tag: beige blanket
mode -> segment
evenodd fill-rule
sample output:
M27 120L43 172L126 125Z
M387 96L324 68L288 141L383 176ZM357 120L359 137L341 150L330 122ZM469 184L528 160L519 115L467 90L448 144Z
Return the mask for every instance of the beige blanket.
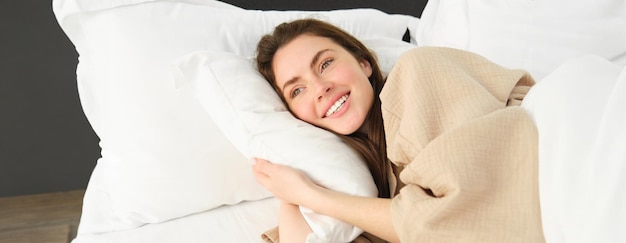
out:
M538 157L536 128L524 110L517 106L534 82L528 74L521 70L511 70L500 67L480 56L464 51L446 48L422 47L406 53L391 71L381 96L389 157L393 163L404 168L398 178L405 185L393 199L391 209L393 225L402 242L544 242L541 224L538 194Z
M401 169L397 185L404 185L393 199L391 209L393 225L402 242L482 242L544 242L539 209L537 162L537 134L535 126L524 110L518 107L528 90L535 82L525 71L505 69L477 55L456 49L428 47L420 47L406 53L395 65L389 76L381 97L390 160ZM267 242L279 242L276 228L263 235ZM376 242L381 241L365 233L354 242Z

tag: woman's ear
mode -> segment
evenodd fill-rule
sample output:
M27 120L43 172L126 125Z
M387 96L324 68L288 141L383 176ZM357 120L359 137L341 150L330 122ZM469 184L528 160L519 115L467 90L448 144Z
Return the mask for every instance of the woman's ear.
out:
M372 69L370 62L364 59L359 62L362 69L369 79L369 76L370 78L373 72Z

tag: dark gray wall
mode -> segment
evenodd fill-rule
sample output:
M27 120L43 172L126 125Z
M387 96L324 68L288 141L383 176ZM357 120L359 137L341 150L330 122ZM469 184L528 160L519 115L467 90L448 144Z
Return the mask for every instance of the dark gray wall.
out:
M75 75L77 56L73 46L59 27L52 12L50 0L26 0L8 1L0 1L0 168L0 196L6 196L50 192L85 188L89 177L99 155L98 140L83 114L78 97Z
M77 63L77 54L73 46L59 27L53 14L50 0L2 0L0 4L0 105L0 197L7 196L61 191L85 188L92 170L100 154L97 137L83 114L77 92L75 71ZM277 9L322 10L359 7L377 8L389 13L396 13L418 15L427 1L403 0L327 0L309 1L275 0L270 1L228 0L231 4L250 9Z

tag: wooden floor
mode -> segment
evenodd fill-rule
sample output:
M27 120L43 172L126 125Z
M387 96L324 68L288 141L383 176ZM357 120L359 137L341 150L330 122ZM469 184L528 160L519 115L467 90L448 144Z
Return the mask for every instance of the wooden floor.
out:
M72 191L0 198L0 242L23 243L38 243L42 242L51 243L68 243L76 236L76 230L80 217L84 190L76 190Z

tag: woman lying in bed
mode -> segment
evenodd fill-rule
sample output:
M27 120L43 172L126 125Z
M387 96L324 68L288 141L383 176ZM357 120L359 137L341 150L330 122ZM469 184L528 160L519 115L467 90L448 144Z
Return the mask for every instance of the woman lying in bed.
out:
M448 48L422 47L409 51L400 58L386 79L382 75L374 56L362 43L342 30L323 22L314 20L299 20L278 26L272 34L264 37L258 45L257 65L259 70L270 82L294 115L299 119L338 134L365 159L379 190L379 198L357 197L332 191L316 185L302 173L289 167L257 159L254 168L256 179L282 201L279 218L279 238L284 242L303 242L311 231L297 209L300 205L352 224L386 241L397 242L543 242L539 205L537 177L537 132L526 112L518 106L534 80L524 71L506 69L472 53Z

